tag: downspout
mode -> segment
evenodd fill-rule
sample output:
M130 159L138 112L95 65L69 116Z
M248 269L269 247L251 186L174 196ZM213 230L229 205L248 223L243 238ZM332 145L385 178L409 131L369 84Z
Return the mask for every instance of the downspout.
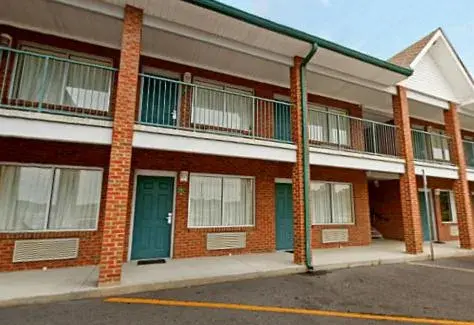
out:
M307 117L308 113L307 106L306 74L306 66L318 49L317 43L313 43L310 51L303 60L300 66L301 103L302 115L302 121L301 125L303 148L303 178L304 212L305 238L305 264L308 271L313 271L310 236L311 230L311 223L309 211L309 202L310 180L309 148L307 122Z

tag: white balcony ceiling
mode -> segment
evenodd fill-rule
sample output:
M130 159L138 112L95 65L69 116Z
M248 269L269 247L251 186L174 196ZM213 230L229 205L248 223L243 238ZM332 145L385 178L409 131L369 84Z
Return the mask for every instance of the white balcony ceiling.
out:
M0 24L4 24L53 35L60 36L113 48L120 48L122 21L118 18L106 15L57 2L45 0L30 0L26 1L10 0L2 0L0 6Z

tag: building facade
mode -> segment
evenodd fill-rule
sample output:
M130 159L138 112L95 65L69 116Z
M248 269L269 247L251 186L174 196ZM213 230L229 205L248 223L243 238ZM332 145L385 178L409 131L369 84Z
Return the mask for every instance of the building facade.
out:
M34 0L27 11L15 1L7 0L7 10L0 12L0 101L0 271L87 265L100 265L99 285L109 285L120 281L122 264L131 261L281 251L292 251L295 263L310 265L309 249L370 245L374 230L385 238L405 241L407 254L421 253L423 240L459 240L462 248L473 249L474 231L470 189L474 180L473 154L474 116L469 113L474 93L472 81L442 30L437 30L386 62L293 29L260 18L213 1L161 1L153 4L139 0L72 1ZM426 202L422 175L428 176Z

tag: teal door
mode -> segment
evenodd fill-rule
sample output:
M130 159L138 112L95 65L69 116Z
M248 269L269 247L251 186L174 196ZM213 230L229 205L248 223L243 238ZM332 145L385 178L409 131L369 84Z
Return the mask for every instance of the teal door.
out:
M274 138L278 140L286 141L287 142L291 142L291 122L290 109L290 105L287 105L276 103L274 105Z
M426 160L429 158L428 155L428 148L425 134L420 132L413 132L412 135L412 141L414 154L414 158L418 160Z
M293 215L292 192L292 184L278 183L276 185L276 194L275 201L276 207L275 211L276 217L276 250L288 250L293 249Z
M423 237L424 241L429 241L430 239L430 233L428 219L428 206L427 208L424 192L418 192L418 198L419 204L420 214L422 225ZM430 196L430 193L427 194Z
M132 260L160 258L170 257L171 233L172 226L171 222L168 218L173 209L174 178L170 177L138 176L137 181L136 190L135 211L133 229L132 249L131 256Z
M141 102L140 121L144 123L165 126L176 126L179 94L179 84L173 81L159 78L161 77L146 76L142 80L142 93Z

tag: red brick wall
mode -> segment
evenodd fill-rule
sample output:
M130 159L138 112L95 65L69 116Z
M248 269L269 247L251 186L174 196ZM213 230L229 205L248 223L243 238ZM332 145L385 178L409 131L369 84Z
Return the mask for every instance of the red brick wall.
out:
M403 224L399 186L399 180L378 180L378 186L376 186L374 181L369 181L369 201L371 212L376 216L372 216L373 226L387 239L404 240Z
M196 229L187 228L188 214L189 182L185 183L179 181L178 177L175 212L173 258L236 254L262 252L270 252L275 250L275 178L291 178L291 164L249 159L221 157L186 153L134 149L132 167L135 173L138 169L169 171L177 172L186 171L190 173L202 173L247 176L255 177L255 227L243 227ZM206 246L207 233L218 232L236 232L242 231L247 233L247 246L243 249L215 250L207 251ZM124 258L127 258L129 244L130 224L132 218L128 217ZM127 215L131 217L131 208Z
M365 171L337 168L315 166L311 166L311 181L318 181L338 182L351 183L353 188L353 200L355 221L354 225L323 225L325 226L315 225L312 226L312 248L324 248L350 246L354 246L369 245L371 241L369 205L369 196L367 180ZM321 229L342 229L344 228L349 230L349 243L336 243L322 244Z
M104 168L102 195L98 227L98 231L60 232L50 232L12 233L0 233L0 271L6 271L30 269L46 267L50 268L83 265L92 265L98 263L100 253L101 233L103 226L104 203L105 199L108 160L110 149L105 146L53 142L8 138L0 138L0 161L5 162L10 162L53 165L62 165L96 167ZM19 239L42 239L45 238L80 238L78 258L65 260L17 263L12 263L14 240Z

